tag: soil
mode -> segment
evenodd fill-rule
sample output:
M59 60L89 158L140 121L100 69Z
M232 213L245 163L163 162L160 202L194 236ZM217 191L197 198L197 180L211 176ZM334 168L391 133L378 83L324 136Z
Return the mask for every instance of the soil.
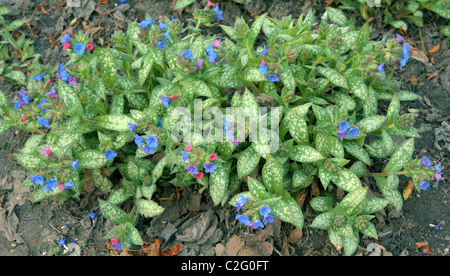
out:
M139 217L136 225L147 246L153 244L157 238L162 242L160 248L171 248L177 244L181 245L178 255L191 256L334 256L341 255L328 240L327 231L308 227L317 214L307 204L303 205L305 224L302 231L278 220L264 229L256 231L242 226L235 220L236 209L229 205L214 206L207 191L200 195L194 185L177 191L172 187L162 187L157 191L159 204L166 208L162 215L149 219ZM30 134L16 129L11 129L0 136L0 256L74 255L103 256L115 254L104 237L113 226L100 212L97 198L106 199L107 195L100 192L94 194L82 205L80 199L72 198L64 201L52 197L39 203L31 203L32 187L20 187L28 172L15 160L13 154L21 149ZM106 5L93 0L81 1L82 7L57 6L61 1L0 0L0 4L9 7L11 11L6 20L22 19L29 22L18 30L34 38L35 51L42 54L41 63L55 65L68 57L59 45L53 46L51 41L58 41L64 32L75 33L81 29L89 30L97 47L108 46L111 35L118 30L126 31L126 24L136 19L142 20L147 13L154 18L162 16L173 17L185 21L199 4L192 5L181 12L173 11L172 1L160 0L129 0L127 4L116 8L117 1L108 0ZM427 155L432 161L449 164L450 143L445 141L443 132L450 120L449 41L439 30L446 23L430 12L425 12L425 25L421 30L411 25L407 41L415 48L421 50L425 47L430 64L412 58L403 70L397 72L394 77L403 82L402 90L409 90L423 96L417 101L402 102L403 112L417 112L416 125L422 137L415 139L415 156ZM399 212L389 206L377 213L373 221L378 231L379 239L362 236L356 255L371 255L370 247L375 243L380 255L387 256L435 256L448 255L450 244L450 185L445 173L439 184L434 183L427 191L415 192L404 203L403 210ZM270 11L268 16L280 18L291 14L294 19L312 8L315 15L322 15L326 5L320 1L301 0L277 1L253 0L251 5L236 4L232 1L219 1L224 17L224 24L233 24L236 17L243 16L247 21L253 16ZM0 89L7 94L11 107L20 88L0 79ZM388 28L379 29L375 23L371 28L371 39L381 39L384 34L396 31ZM204 29L204 34L215 34L225 37L219 26ZM375 195L379 194L372 178L364 178L363 183L370 186ZM417 242L428 242L429 253L415 247ZM373 165L372 171L380 171L387 160L380 160ZM64 250L56 241L66 238L69 250ZM434 55L427 52L439 43L441 48ZM93 221L86 215L91 212L98 212L98 216ZM401 178L400 191L406 186L407 178ZM38 4L43 4L44 9L35 11ZM66 1L74 6L80 1ZM440 231L429 225L439 225ZM125 253L137 254L138 250ZM388 107L380 105L381 110ZM355 22L362 22L357 17Z

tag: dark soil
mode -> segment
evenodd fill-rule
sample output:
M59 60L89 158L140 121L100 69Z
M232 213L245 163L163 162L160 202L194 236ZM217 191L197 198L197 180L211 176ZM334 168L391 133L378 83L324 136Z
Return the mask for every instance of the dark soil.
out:
M214 206L206 190L201 196L193 185L179 190L179 198L174 187L160 188L155 199L166 209L162 215L151 219L139 218L137 226L147 245L158 239L162 241L162 248L171 248L176 244L182 244L178 255L205 256L225 255L288 256L328 256L341 255L328 240L328 232L308 227L317 214L306 204L302 205L306 223L302 231L277 220L262 230L254 231L240 225L235 218L235 209L229 205ZM53 198L31 204L32 187L20 187L28 172L16 162L13 154L21 149L30 134L16 129L10 129L0 137L0 256L70 255L102 256L112 254L104 237L113 226L99 211L97 198L107 199L107 195L100 192L93 194L84 206L80 204L83 198L63 201ZM196 3L180 13L172 9L172 1L162 0L129 0L127 4L117 8L113 5L119 1L108 0L106 5L99 5L97 0L83 1L83 7L57 6L61 1L0 0L0 5L9 6L11 13L6 20L22 19L30 23L30 28L25 24L19 31L33 37L36 52L42 54L41 64L56 64L68 58L57 42L53 48L51 41L58 41L63 32L75 33L80 29L90 30L91 36L97 47L108 46L112 34L118 30L126 30L127 23L136 19L142 20L147 12L151 17L172 16L183 21L192 16ZM422 96L417 102L402 102L403 112L417 112L416 125L422 138L415 139L415 156L427 155L433 162L449 163L450 145L439 139L438 131L450 128L446 125L450 121L449 39L438 31L445 23L433 14L425 12L425 25L419 34L418 28L410 25L408 41L412 46L422 51L424 46L427 51L440 43L440 50L427 56L435 62L427 66L422 62L412 59L403 70L396 73L395 78L404 82L402 89L414 92ZM445 173L439 184L434 183L430 189L420 192L414 191L411 197L405 201L402 212L398 212L389 206L376 214L373 220L378 231L379 240L362 236L356 255L368 255L367 246L373 242L381 245L381 255L427 255L436 256L447 255L450 247L450 185ZM253 16L270 11L269 16L280 18L291 14L294 19L312 8L315 15L321 15L326 5L318 1L280 1L253 0L251 5L247 6L230 1L219 1L224 17L224 24L233 24L236 17L243 16L247 21ZM0 79L0 89L6 93L12 107L20 88ZM62 237L78 246L75 250L67 253L57 243ZM374 25L371 30L371 39L380 39L384 33L396 31L391 29L379 29ZM204 30L204 34L216 34L225 36L217 25ZM362 182L371 187L374 194L379 195L373 180L366 177ZM430 252L426 253L416 247L417 242L427 242ZM387 161L379 159L373 167L373 171L380 171ZM91 212L100 213L93 223L87 214ZM406 186L407 178L401 178L399 190ZM44 4L45 13L42 9L35 12L37 4ZM409 81L412 74L418 79L417 84ZM68 24L75 18L79 18L72 26ZM440 226L439 231L429 224Z

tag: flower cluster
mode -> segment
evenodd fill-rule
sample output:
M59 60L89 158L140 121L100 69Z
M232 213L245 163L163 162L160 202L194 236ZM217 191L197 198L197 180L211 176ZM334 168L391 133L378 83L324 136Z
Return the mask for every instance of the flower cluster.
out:
M341 121L339 124L339 130L337 134L337 138L344 138L348 135L351 139L352 138L358 135L359 127L355 126L352 127L347 121Z
M203 172L198 172L198 167L204 164L203 167L205 173L213 173L217 169L217 165L213 161L217 159L217 154L213 153L208 155L201 148L197 149L193 149L193 148L188 141L187 145L181 153L183 162L186 164L185 167L186 170L197 179L203 179L204 175Z
M79 41L73 45L70 44L72 41L69 34L64 34L62 39L60 41L63 45L63 50L65 50L69 49L73 47L73 50L75 54L82 55L84 54L86 49L90 51L93 50L93 45L94 44L90 43L86 45L82 43L84 42Z
M270 207L266 205L259 206L257 203L252 201L250 202L244 195L240 194L236 204L237 209L237 213L246 205L248 206L251 205L243 214L236 214L236 218L240 224L243 224L254 229L262 228L269 223L273 223L274 216L270 215L271 211Z
M233 123L228 121L225 118L223 121L224 129L224 133L225 135L228 139L228 141L233 143L233 145L237 146L238 144L238 142L237 137L234 137L234 130Z
M442 177L442 166L440 161L439 164L435 166L434 167L434 171L430 174L434 174L434 177L436 180L438 184L439 182ZM430 168L432 165L429 158L425 156L423 156L421 161L421 165L427 168ZM425 190L430 187L430 183L426 181L422 180L420 185L420 189L423 190Z
M19 98L15 103L15 107L12 109L19 109L25 104L26 106L29 102L29 96L27 96L27 91L25 91L22 87L20 90L20 94Z
M265 76L266 74L269 70L267 63L264 59L264 56L259 66L259 70L261 74L261 76ZM275 74L270 74L270 75L266 77L269 81L274 82L280 81L277 75ZM263 49L259 57L266 55L267 55L267 52L266 45L264 45Z

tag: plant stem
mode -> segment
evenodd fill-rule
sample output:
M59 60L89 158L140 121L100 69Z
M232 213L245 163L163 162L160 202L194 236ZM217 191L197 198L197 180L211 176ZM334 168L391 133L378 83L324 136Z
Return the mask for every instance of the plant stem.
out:
M201 20L200 22L200 18L199 17L197 24L195 28L197 28L195 29L199 28ZM195 35L193 36L192 37L190 41L190 43L192 43L195 37Z
M368 173L368 176L373 176L371 177L378 176L387 176L391 173ZM397 175L402 175L410 173L418 173L414 171L410 172L406 171L399 171L401 172L396 172Z
M19 121L19 119L13 117L7 114L2 115L10 119L17 121ZM34 128L33 129L33 130L42 135L45 135L45 133L38 129Z

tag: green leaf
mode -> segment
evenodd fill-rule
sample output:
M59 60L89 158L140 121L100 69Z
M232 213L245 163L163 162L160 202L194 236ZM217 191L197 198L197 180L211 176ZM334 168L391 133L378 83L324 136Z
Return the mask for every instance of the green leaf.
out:
M15 156L18 162L24 167L28 170L33 170L34 168L38 168L42 166L43 166L44 162L40 157L33 153L34 154L28 153L17 153L19 154L15 154Z
M307 187L311 184L312 180L308 174L299 169L294 172L292 178L292 187L295 188L303 189Z
M162 207L155 202L151 200L147 199L139 199L136 201L137 211L142 215L147 218L153 217L159 215L163 212L165 208Z
M229 184L230 168L231 163L225 164L217 163L217 169L211 174L209 178L210 188L210 194L213 201L215 205L221 203L225 196L228 189Z
M317 212L327 212L332 210L333 208L334 201L333 198L329 197L314 197L310 202L311 207Z
M348 19L347 18L344 13L341 9L331 8L332 7L327 7L326 12L328 17L332 22L337 24L340 26L347 26Z
M354 254L354 253L357 249L359 242L359 235L354 235L347 237L343 237L343 243L345 254L345 256L350 256Z
M414 151L414 138L410 138L412 139L407 140L400 145L393 153L389 162L384 169L384 173L393 173L397 172L402 168L410 161L412 157L411 157Z
M296 201L286 192L283 196L282 200L280 200L275 204L271 207L272 212L277 218L281 220L292 224L299 229L303 229L304 218L301 210Z
M143 86L143 85L147 79L151 70L152 70L155 58L154 52L151 50L147 52L147 53L143 58L142 65L139 71L138 80L140 85Z
M313 162L321 160L326 158L321 154L321 153L312 147L311 146L303 145L298 145L293 147L289 153L289 157L293 160L299 162Z
M360 128L365 129L366 133L369 133L382 127L386 119L386 117L381 115L374 115L361 119L357 124Z
M323 229L325 230L329 228L333 225L333 218L334 216L332 212L327 212L319 214L317 217L315 217L310 227L314 228Z
M250 29L250 35L248 39L248 43L250 47L253 47L253 45L258 35L259 34L265 18L266 18L266 14L263 14L257 18L253 23Z
M174 8L174 10L178 10L182 9L191 4L195 2L195 0L178 0L175 5Z
M94 120L96 121L96 125L99 127L109 130L118 131L120 132L125 131L129 131L128 123L137 124L135 120L129 116L124 114L107 114L109 115L104 115L95 117Z
M126 188L124 187L123 187L114 191L108 199L108 203L109 202L113 204L119 204L124 202L134 194L132 194L128 193Z
M5 132L12 126L16 123L14 120L5 120L0 122L0 135L1 135Z
M269 154L266 159L266 162L262 170L262 176L264 184L270 193L275 193L280 196L282 195L283 187L283 169L280 163L274 158Z
M119 224L124 223L128 221L128 215L122 209L115 205L111 203L101 199L98 199L100 208L101 213L102 212L103 216L110 220L112 222L116 224Z
M345 191L346 191L350 192L359 190L362 186L362 185L359 179L353 172L348 169L344 168L341 168L337 173L336 177L332 178L333 182L339 187Z
M104 49L101 54L99 59L101 72L102 79L105 84L112 86L114 86L115 81L117 73L117 64L114 56L110 49Z
M342 211L345 216L349 216L349 217L353 216L357 214L362 210L363 210L367 203L366 204L366 199L368 191L368 187L363 187L365 188L360 188L352 191L347 194L338 205L340 210Z
M143 241L140 235L138 230L134 227L134 225L129 222L126 222L125 225L126 226L125 229L127 240L131 242L133 244L141 246L143 245Z
M320 180L325 190L326 188L327 190L328 185L332 178L332 174L329 172L323 167L319 167L318 174Z
M88 150L76 154L76 159L80 159L79 163L78 163L80 168L93 169L98 169L106 165L109 160L105 157L105 154L97 150L92 149L88 149Z
M65 106L66 105L65 109L67 110L69 114L83 116L83 108L79 98L77 94L73 88L68 84L62 81L58 81L58 92L61 96L64 101Z
M325 77L333 84L340 87L346 88L349 89L347 81L344 76L343 77L340 73L333 69L324 67L317 67L316 70Z
M256 168L258 164L260 159L260 155L255 151L253 147L249 146L240 154L237 163L237 169L238 177L241 178L246 176L250 174Z
M400 102L397 96L398 95L394 95L389 105L386 116L386 126L389 126L397 122L397 121L399 117L400 106Z
M263 75L262 77L261 73L258 68L254 67L249 67L244 69L244 73L243 78L248 81L251 82L256 82L267 81L267 80Z
M370 39L370 31L369 24L367 23L365 23L361 29L359 31L356 44L357 45L356 50L359 53L361 53L364 47Z
M349 87L352 91L354 95L363 100L367 100L369 91L364 81L361 77L349 77L351 78L347 78L347 79L349 86Z
M402 210L403 202L403 198L401 194L397 189L393 189L388 186L387 179L386 177L376 176L374 178L384 198L389 201L389 203L393 205L397 211L401 211Z
M383 198L367 198L366 201L367 204L366 205L360 212L360 214L365 215L367 215L375 213L383 209L388 205L389 201Z
M369 155L368 154L363 148L359 146L357 142L353 141L344 141L343 145L346 151L357 159L361 161L370 166L372 165L372 160L371 160Z
M265 186L257 180L251 177L248 177L248 186L249 190L254 197L261 200L267 199L271 196L270 195L266 190Z

